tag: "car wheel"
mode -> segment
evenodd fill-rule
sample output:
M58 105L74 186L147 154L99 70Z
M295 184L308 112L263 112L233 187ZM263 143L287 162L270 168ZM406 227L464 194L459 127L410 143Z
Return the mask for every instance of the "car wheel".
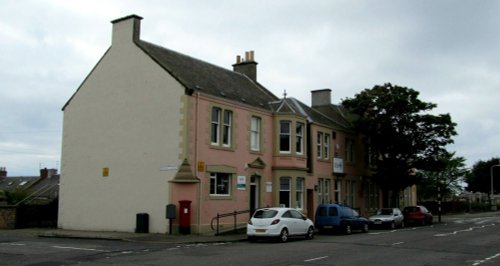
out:
M393 230L396 228L396 225L394 221L390 223L390 229Z
M314 229L311 225L308 230L306 235L306 239L313 239L314 237Z
M402 221L400 226L401 228L405 228L405 225L404 221Z
M352 233L352 230L350 225L346 225L345 228L345 234L348 235Z
M289 231L286 228L282 229L282 230L280 234L280 241L284 243L285 241L286 243L289 237L288 232Z
M369 229L369 228L368 224L364 224L363 227L362 232L364 233L368 233Z
M255 236L251 236L249 235L248 234L247 239L249 242L254 242L255 240Z
M426 225L426 222L424 218L421 222L421 225L424 226Z

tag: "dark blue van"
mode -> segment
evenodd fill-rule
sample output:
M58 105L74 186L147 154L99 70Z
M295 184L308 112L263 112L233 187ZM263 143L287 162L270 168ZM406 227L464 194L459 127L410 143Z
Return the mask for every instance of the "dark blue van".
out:
M335 231L342 232L346 234L351 234L353 230L360 230L363 232L368 232L369 220L359 215L358 212L349 207L345 205L335 204L320 204L316 210L315 221L315 226L319 232Z

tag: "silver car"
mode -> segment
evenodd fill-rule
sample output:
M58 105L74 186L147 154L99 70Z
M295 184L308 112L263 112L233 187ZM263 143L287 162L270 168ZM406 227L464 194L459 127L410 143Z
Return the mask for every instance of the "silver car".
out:
M285 243L291 236L303 236L307 239L313 239L315 230L313 222L301 213L295 209L289 208L265 208L256 210L247 225L247 236L249 240L253 240L257 238L276 238Z
M384 208L377 210L376 214L372 216L369 217L370 225L370 226L375 227L379 226L380 227L384 227L392 229L399 227L403 228L404 226L404 217L400 209L396 208Z

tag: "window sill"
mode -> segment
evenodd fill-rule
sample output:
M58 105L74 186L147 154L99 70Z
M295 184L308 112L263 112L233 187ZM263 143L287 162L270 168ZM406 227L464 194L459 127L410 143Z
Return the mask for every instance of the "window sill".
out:
M230 195L218 195L210 194L209 197L210 200L231 200L234 198Z
M232 147L227 147L214 145L210 145L210 148L213 149L218 150L229 151L233 152L236 150Z

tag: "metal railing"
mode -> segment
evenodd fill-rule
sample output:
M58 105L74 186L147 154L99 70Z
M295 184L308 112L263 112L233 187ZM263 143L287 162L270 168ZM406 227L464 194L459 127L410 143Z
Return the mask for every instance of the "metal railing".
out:
M214 235L219 235L220 231L220 222L221 218L230 217L232 216L233 218L234 226L233 231L234 229L234 233L237 233L238 228L237 227L237 215L250 213L250 210L238 211L234 210L236 211L221 214L217 213L217 216L212 219L211 222L211 226L212 230L216 231L216 234ZM216 221L216 228L214 228L214 221Z

